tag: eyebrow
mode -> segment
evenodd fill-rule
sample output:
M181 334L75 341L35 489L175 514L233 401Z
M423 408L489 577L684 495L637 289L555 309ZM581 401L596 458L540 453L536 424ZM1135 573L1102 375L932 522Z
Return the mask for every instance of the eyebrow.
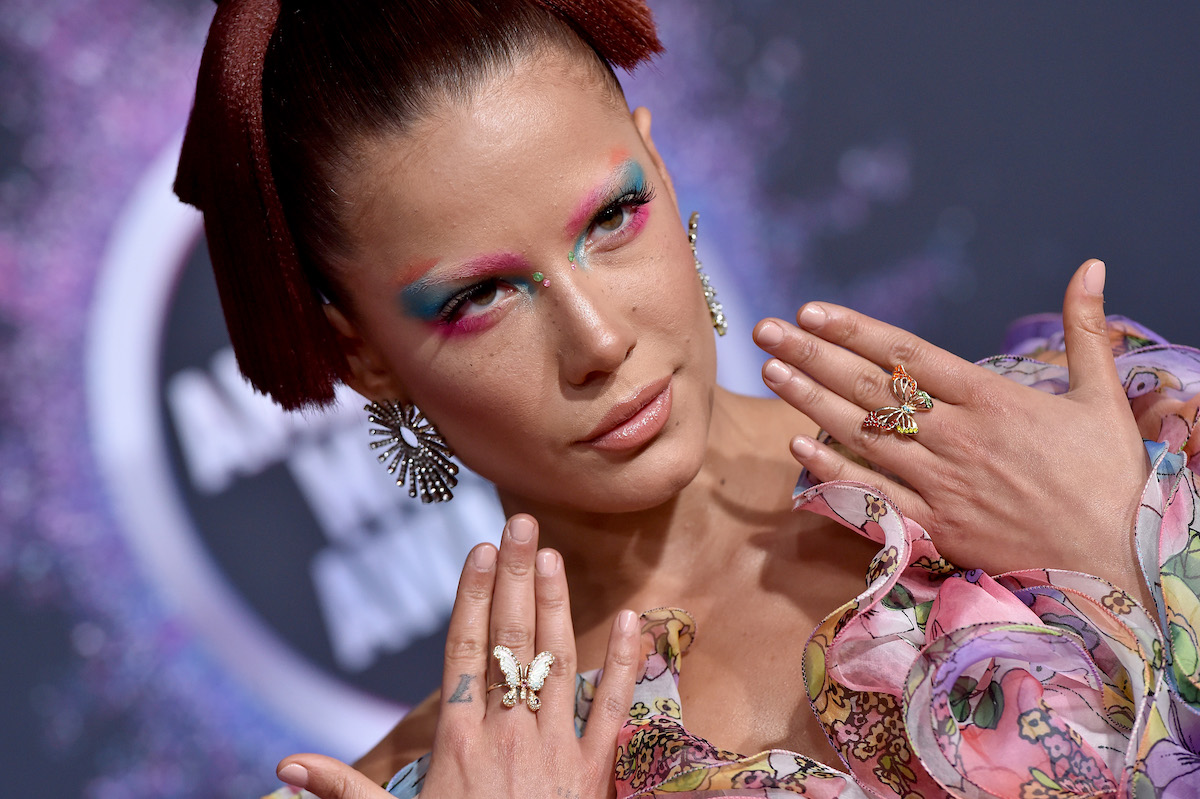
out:
M612 193L629 180L632 173L638 165L634 159L628 158L614 168L599 184L595 185L577 205L565 224L564 233L568 239L575 239L594 213L599 210L598 206L610 197Z
M439 263L439 259L431 259L415 263L405 270L401 282L397 282L397 287L403 289L424 284L441 283L476 278L494 274L515 271L526 271L532 269L526 257L518 253L508 252L483 254L469 259L461 264L446 270L446 274L430 278L426 277L431 269Z

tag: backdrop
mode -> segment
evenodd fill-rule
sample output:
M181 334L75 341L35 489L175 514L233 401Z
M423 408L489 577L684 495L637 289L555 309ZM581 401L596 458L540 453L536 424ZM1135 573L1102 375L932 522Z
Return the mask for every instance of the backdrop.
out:
M320 416L288 418L247 390L233 368L195 213L177 203L168 189L212 4L201 0L3 0L0 27L0 674L0 783L12 796L253 797L273 787L276 759L305 748L353 758L435 684L443 626L462 556L475 541L496 537L502 521L488 486L468 476L450 507L418 508L373 464L357 397ZM1009 319L1058 308L1068 275L1088 256L1109 263L1108 305L1183 343L1200 343L1195 304L1200 211L1199 12L1194 4L1058 3L730 3L664 0L653 3L669 53L625 82L630 100L654 109L657 138L686 208L702 211L701 252L733 323L719 346L722 382L734 389L762 393L749 330L762 314L790 316L805 299L830 298L899 324L973 360L993 352Z

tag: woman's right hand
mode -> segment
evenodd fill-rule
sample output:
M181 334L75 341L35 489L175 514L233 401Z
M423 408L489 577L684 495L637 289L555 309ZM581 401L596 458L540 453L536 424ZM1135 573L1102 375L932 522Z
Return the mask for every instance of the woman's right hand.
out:
M529 799L533 797L570 797L574 799L607 799L615 793L613 772L617 737L631 705L640 637L635 613L625 610L614 621L604 667L582 739L576 737L574 728L576 652L562 558L554 549L537 550L537 523L531 516L518 514L508 520L499 551L488 543L476 546L470 553L462 573L448 631L440 708L430 763L421 792L422 799ZM304 754L287 757L279 766L280 778L325 799L381 799L390 795L350 767L328 757ZM542 706L536 713L520 702L510 708L502 706L503 687L489 692L487 686L505 681L491 649L497 645L507 646L526 667L540 651L555 655L550 673L538 695Z

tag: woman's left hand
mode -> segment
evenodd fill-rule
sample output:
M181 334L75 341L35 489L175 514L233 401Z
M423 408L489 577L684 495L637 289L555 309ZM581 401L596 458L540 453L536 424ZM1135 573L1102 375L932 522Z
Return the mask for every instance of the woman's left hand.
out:
M1080 570L1099 576L1145 599L1131 532L1149 469L1148 456L1115 367L1103 309L1104 263L1094 260L1083 263L1068 285L1064 303L1065 346L1069 372L1069 392L1058 396L1029 388L959 358L903 330L829 303L809 303L798 312L799 329L778 320L763 320L755 329L755 342L775 357L762 368L767 385L855 453L902 478L904 486L803 435L792 440L792 453L818 480L856 480L876 487L931 533L940 551L948 560L994 573L1038 567ZM911 436L863 428L868 410L899 404L893 395L891 369L898 363L935 399L931 410L915 414L919 431Z

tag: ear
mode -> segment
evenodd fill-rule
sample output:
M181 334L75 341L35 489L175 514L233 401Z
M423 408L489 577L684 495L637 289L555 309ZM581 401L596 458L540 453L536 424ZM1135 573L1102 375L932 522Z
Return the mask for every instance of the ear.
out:
M670 175L663 160L658 152L651 135L651 112L647 108L639 106L632 113L633 122L655 167L662 177L667 192L678 213L679 205Z
M376 350L365 340L352 321L337 306L327 302L323 307L327 318L338 334L339 342L349 367L349 374L345 380L348 385L363 396L373 401L392 400L407 401L407 394L400 382L387 366Z

